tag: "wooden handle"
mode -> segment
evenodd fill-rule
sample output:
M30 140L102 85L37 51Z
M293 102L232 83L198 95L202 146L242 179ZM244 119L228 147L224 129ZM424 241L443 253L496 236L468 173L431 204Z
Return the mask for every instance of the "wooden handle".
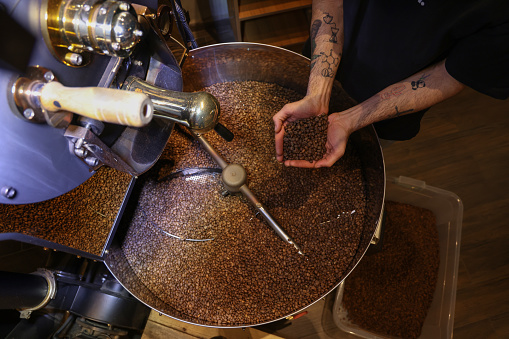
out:
M58 82L50 82L42 87L40 101L43 108L49 111L65 110L94 119L106 122L129 126L138 127L144 126L150 122L154 112L152 101L143 93L106 88L96 87L86 87L76 88L66 87Z

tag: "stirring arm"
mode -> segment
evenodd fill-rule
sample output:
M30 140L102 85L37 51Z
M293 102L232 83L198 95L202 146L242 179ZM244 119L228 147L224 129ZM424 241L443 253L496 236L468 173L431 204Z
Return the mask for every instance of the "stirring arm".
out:
M300 248L280 226L266 208L256 197L248 187L246 183L246 176L245 171L242 166L235 164L228 164L212 146L204 136L190 130L191 134L199 141L202 146L212 157L216 163L220 166L223 171L222 179L225 185L230 192L241 192L254 208L260 213L263 218L277 234L282 239L296 248L299 254L304 255ZM229 174L231 174L234 179L230 179Z

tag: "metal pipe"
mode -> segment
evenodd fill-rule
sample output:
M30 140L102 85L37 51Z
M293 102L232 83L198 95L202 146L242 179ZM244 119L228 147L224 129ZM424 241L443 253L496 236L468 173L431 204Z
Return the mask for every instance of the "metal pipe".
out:
M45 299L49 290L49 285L47 281L43 276L31 274L20 273L0 271L0 309L16 309L33 308L41 304Z

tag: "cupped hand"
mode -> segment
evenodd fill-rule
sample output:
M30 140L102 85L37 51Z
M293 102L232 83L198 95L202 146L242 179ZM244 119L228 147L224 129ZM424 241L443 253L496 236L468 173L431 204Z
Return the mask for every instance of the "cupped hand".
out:
M275 128L275 137L276 159L281 162L283 161L283 149L284 129L284 125L289 122L312 117L320 114L325 113L316 99L309 97L305 97L304 99L287 104L277 113L273 117Z
M328 120L326 151L323 158L317 161L312 162L304 160L286 160L284 165L289 166L307 168L311 168L330 167L344 155L348 139L352 131L349 127L348 121L344 116L339 113L336 113L329 115Z

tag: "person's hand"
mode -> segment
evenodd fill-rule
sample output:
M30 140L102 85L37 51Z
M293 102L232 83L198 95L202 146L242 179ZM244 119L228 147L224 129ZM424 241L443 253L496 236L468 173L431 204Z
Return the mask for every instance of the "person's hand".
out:
M299 101L287 104L277 113L272 117L275 125L275 140L276 158L279 162L283 162L283 149L284 125L288 122L296 121L296 120L308 118L318 115L323 112L319 103L316 99L308 96Z

